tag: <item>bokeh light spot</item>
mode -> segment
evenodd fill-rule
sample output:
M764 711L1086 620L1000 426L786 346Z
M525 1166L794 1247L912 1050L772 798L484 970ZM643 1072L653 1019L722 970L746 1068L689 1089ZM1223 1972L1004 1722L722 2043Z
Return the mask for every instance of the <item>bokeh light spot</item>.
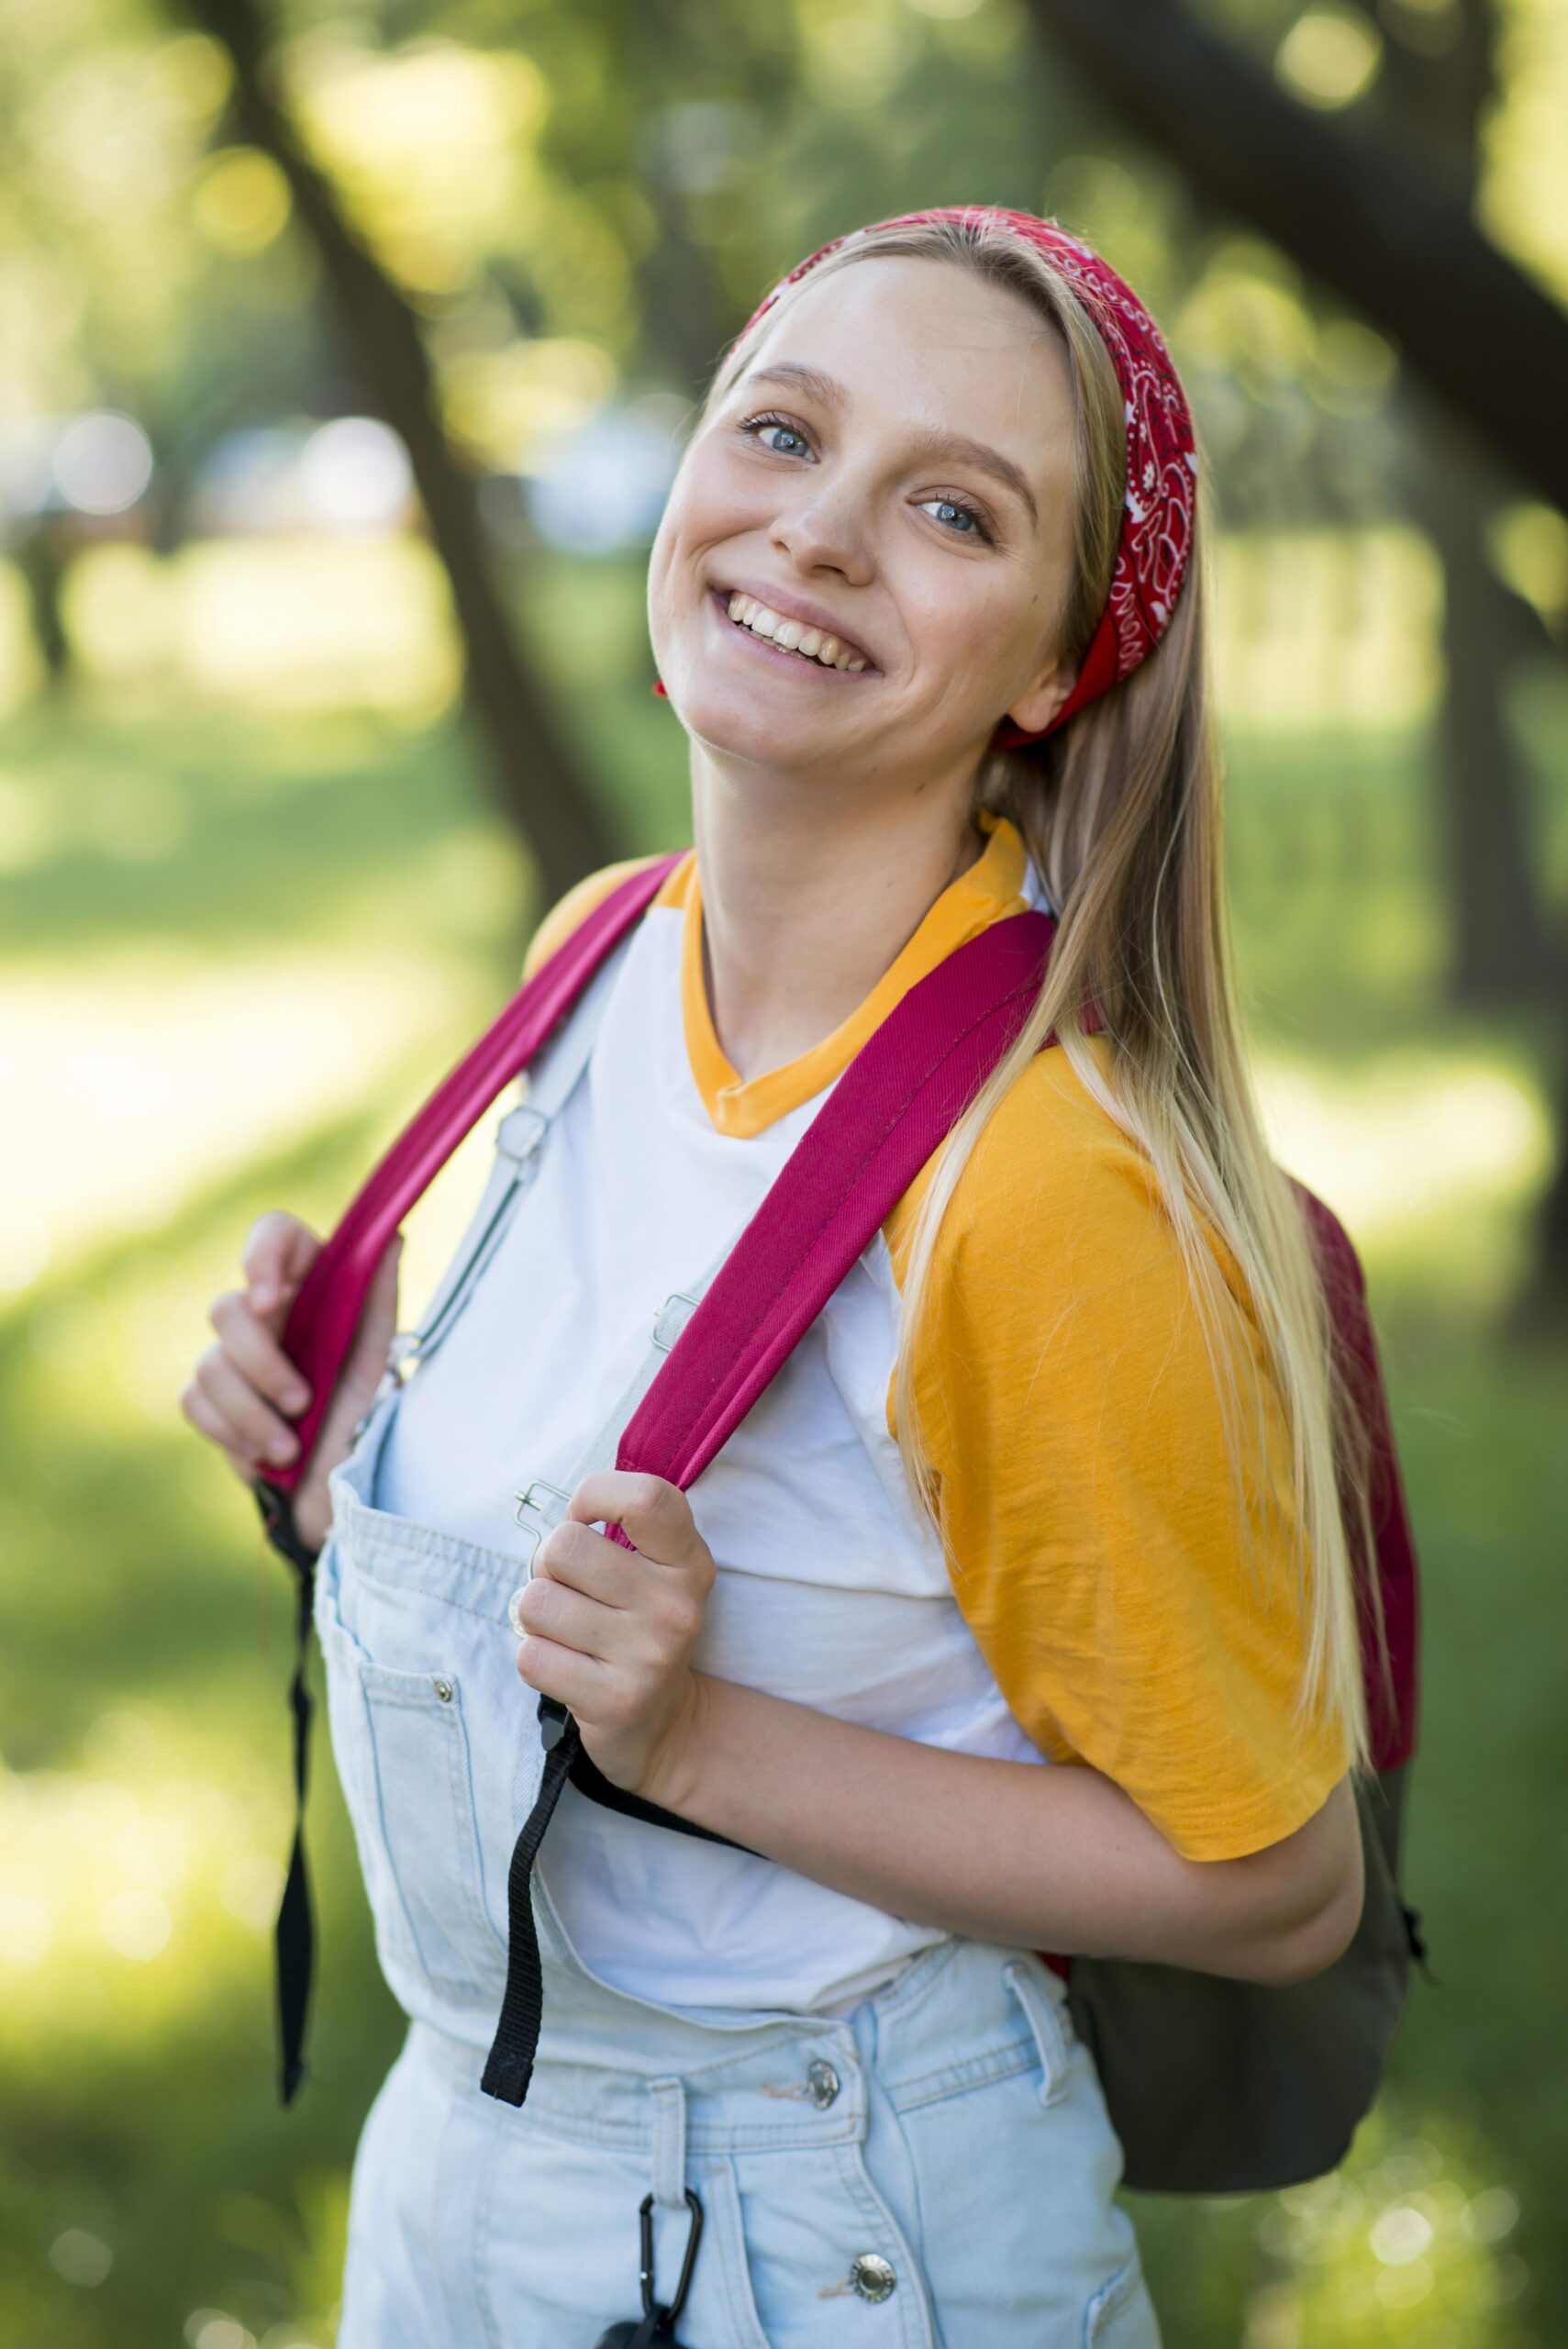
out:
M108 2245L101 2238L83 2228L69 2228L51 2242L48 2254L50 2265L64 2280L78 2287L90 2288L103 2284L113 2266L113 2255Z

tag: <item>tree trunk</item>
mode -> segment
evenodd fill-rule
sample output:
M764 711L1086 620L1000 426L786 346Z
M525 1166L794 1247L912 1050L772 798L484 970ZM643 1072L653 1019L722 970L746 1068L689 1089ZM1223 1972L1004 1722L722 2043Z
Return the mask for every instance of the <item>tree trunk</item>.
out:
M72 650L63 619L61 598L68 560L61 551L58 522L46 515L12 547L11 555L26 586L33 636L44 667L47 690L55 696L66 694L73 681Z
M1551 984L1552 960L1531 856L1529 785L1507 727L1503 687L1520 634L1511 603L1488 566L1485 535L1495 501L1476 466L1473 443L1447 416L1418 397L1409 402L1418 422L1418 518L1434 543L1445 581L1440 644L1447 679L1438 725L1437 777L1451 927L1448 979L1454 1002L1476 1008L1540 1001Z
M1443 654L1446 685L1439 724L1438 778L1451 918L1449 982L1456 1004L1476 1008L1537 1001L1551 988L1552 956L1536 881L1529 784L1507 722L1506 685L1521 639L1513 600L1490 567L1487 528L1507 484L1453 414L1418 387L1410 403L1415 426L1417 510L1440 560L1444 579ZM1475 202L1478 130L1495 91L1496 20L1493 0L1460 0L1445 46L1418 51L1391 37L1373 95L1376 124L1413 164L1418 161L1473 216Z
M326 177L308 158L272 84L268 27L255 0L186 0L191 15L228 53L235 73L234 108L243 137L275 161L288 181L300 222L312 239L335 298L334 312L371 403L405 440L435 548L448 573L465 656L465 698L487 736L492 775L502 808L529 843L546 904L616 852L574 756L519 652L494 576L472 478L456 462L439 420L430 365L413 311L363 242L350 228Z

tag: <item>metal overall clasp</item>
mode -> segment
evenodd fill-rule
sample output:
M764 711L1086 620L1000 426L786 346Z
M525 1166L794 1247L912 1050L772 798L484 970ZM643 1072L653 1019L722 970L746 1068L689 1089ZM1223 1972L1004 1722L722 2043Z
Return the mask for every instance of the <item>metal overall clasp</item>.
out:
M534 1564L542 1539L561 1521L571 1495L541 1478L536 1478L516 1495L515 1521L531 1540L524 1582L511 1593L506 1611L512 1630L520 1640L526 1631L517 1611L528 1582L533 1578Z

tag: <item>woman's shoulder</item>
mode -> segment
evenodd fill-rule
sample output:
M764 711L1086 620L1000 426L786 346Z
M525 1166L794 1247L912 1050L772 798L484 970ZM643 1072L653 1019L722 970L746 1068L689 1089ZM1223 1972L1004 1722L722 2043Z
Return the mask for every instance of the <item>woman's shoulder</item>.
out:
M1107 1342L1129 1326L1153 1335L1166 1313L1182 1312L1190 1280L1154 1163L1115 1113L1114 1045L1104 1034L1086 1038L1080 1066L1059 1045L1039 1052L1006 1092L977 1137L942 1219L932 1272L956 1314L1029 1332L1069 1309L1101 1325ZM884 1228L897 1278L903 1282L916 1212L939 1159L934 1155ZM1196 1208L1195 1220L1232 1297L1244 1306L1245 1286L1230 1251L1211 1219Z
M1157 1193L1153 1168L1141 1148L1120 1126L1108 1105L1112 1046L1103 1034L1085 1039L1086 1074L1056 1045L1037 1053L1003 1097L976 1138L943 1219L943 1252L990 1257L1029 1234L1049 1227L1059 1250L1072 1234L1093 1232L1106 1217L1146 1216ZM889 1238L895 1249L912 1220L938 1160L935 1155L900 1205Z
M619 882L661 862L665 851L616 861L591 873L573 885L544 915L526 950L520 976L525 983L563 944ZM673 868L670 883L677 881L684 869L684 863Z

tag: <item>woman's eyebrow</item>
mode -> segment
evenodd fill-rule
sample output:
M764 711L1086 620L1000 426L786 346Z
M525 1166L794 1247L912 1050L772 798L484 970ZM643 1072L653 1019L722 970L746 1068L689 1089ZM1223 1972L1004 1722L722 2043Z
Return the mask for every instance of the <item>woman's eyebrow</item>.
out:
M1008 487L1024 504L1038 529L1039 516L1037 502L1026 476L1011 460L984 443L966 436L932 429L915 432L912 445L926 457L973 465ZM831 409L841 413L849 402L845 389L835 378L806 363L780 361L750 369L738 379L735 389L748 384L772 382L794 384L808 392Z

